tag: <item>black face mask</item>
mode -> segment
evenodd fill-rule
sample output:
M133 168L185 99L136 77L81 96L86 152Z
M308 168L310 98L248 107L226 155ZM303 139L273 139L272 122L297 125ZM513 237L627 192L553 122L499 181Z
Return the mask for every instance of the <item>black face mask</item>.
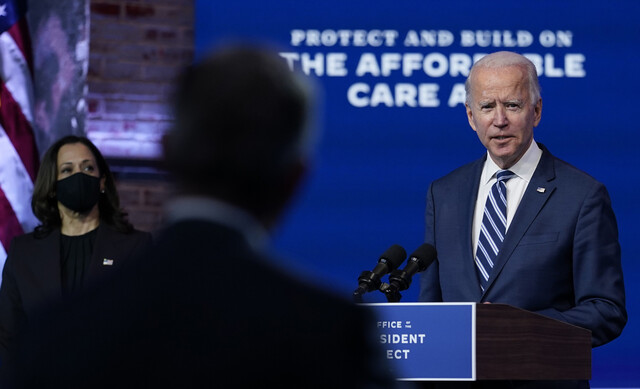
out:
M56 196L58 201L71 210L82 213L91 210L98 201L100 193L100 178L92 176L79 172L56 182Z

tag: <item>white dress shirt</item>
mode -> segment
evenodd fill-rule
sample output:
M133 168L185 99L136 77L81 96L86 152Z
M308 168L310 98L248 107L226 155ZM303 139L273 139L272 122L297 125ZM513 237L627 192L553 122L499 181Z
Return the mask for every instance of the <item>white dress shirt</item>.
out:
M243 235L254 250L261 251L265 249L269 239L269 235L266 229L251 215L244 210L219 200L210 197L187 196L183 197L179 197L168 202L165 208L165 215L168 223L174 223L184 220L190 220L194 219L215 222L221 224L238 231Z
M507 222L506 231L508 231L511 222L527 187L539 162L542 155L542 151L538 146L534 139L530 146L520 160L508 170L509 170L517 175L506 182L507 196ZM482 221L486 200L492 186L497 181L496 174L500 169L487 152L487 156L480 179L480 183L475 208L472 231L473 255L475 257Z

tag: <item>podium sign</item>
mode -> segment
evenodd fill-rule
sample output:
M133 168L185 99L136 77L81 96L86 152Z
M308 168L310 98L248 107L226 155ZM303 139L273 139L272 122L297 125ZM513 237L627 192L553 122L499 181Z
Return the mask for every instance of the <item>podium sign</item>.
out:
M475 303L453 303L449 304L429 303L377 303L375 304L364 304L373 308L377 315L378 339L385 354L390 363L393 375L402 380L475 380Z
M400 380L421 381L510 380L587 380L591 378L591 331L524 310L503 304L447 303L375 303L366 305L372 308L377 316L378 340L391 366L392 374Z

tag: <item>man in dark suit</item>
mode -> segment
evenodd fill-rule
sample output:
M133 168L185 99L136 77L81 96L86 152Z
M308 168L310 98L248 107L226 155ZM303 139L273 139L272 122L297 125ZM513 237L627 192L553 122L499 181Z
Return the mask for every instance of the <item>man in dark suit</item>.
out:
M604 344L618 337L626 323L625 297L616 221L605 186L583 172L553 156L545 147L534 140L533 129L541 120L542 101L535 66L523 56L508 51L486 55L473 66L466 83L467 98L466 109L469 123L487 150L487 154L480 159L457 169L432 183L428 193L426 215L426 241L436 247L439 259L421 275L420 301L462 301L504 303L532 311L591 330L593 347ZM555 387L588 387L588 383L546 383ZM501 383L513 388L522 383ZM507 207L498 213L500 202ZM541 382L532 387L543 387Z
M374 323L369 311L291 277L267 253L266 238L294 193L307 167L312 137L306 122L308 115L308 90L280 57L251 47L222 50L189 68L179 80L175 100L175 127L168 132L164 143L165 161L177 184L177 196L167 206L167 222L150 251L109 284L60 313L59 318L37 328L27 337L17 378L10 384L17 387L187 387L324 387L331 388L388 387L393 384L373 342Z

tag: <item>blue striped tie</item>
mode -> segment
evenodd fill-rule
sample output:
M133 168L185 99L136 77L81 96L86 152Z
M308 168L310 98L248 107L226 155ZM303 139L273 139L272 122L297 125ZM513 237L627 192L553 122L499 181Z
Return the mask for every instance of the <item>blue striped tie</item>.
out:
M504 239L506 228L506 208L507 202L506 181L515 176L514 173L508 170L500 170L497 174L497 182L492 186L485 205L478 245L475 258L482 290L484 291L487 285L495 260L502 245Z

